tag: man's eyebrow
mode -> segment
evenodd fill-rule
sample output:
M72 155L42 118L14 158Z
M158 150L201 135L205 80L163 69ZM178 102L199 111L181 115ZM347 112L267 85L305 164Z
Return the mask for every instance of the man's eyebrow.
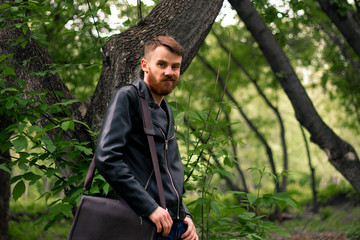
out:
M165 60L161 59L160 59L156 61L158 62L156 63L168 63L168 64L170 63ZM174 62L176 63L171 63L171 65L181 65L181 62Z

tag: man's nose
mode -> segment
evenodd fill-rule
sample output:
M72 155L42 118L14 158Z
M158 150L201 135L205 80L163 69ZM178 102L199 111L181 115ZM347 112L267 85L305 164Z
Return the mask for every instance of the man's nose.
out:
M165 69L165 74L166 76L170 76L174 75L174 71L175 72L171 67L169 67Z

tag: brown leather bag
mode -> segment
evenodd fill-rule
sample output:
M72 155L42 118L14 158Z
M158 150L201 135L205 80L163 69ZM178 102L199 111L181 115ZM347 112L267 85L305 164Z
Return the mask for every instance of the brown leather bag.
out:
M150 220L142 218L135 213L127 204L117 200L100 197L89 196L84 194L82 197L74 218L67 240L149 240L162 239L156 232L156 226ZM153 135L155 135L149 110L143 92L137 91L140 98L144 127L144 131L147 136L152 160L160 199L160 206L166 209L165 200L156 151ZM84 190L90 190L95 170L95 163L93 158L86 176L84 186Z

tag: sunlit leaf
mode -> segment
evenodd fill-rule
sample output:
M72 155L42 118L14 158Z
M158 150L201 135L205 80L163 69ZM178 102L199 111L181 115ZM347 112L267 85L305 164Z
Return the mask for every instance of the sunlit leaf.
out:
M19 152L24 149L27 148L28 144L28 140L23 136L19 136L19 137L12 141L13 144L16 151Z

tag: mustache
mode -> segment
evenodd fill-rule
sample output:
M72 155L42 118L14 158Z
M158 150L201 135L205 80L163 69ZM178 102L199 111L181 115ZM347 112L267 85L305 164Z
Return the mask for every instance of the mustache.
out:
M168 80L172 81L176 81L177 79L177 77L173 76L167 76L161 79L164 81L168 81Z

